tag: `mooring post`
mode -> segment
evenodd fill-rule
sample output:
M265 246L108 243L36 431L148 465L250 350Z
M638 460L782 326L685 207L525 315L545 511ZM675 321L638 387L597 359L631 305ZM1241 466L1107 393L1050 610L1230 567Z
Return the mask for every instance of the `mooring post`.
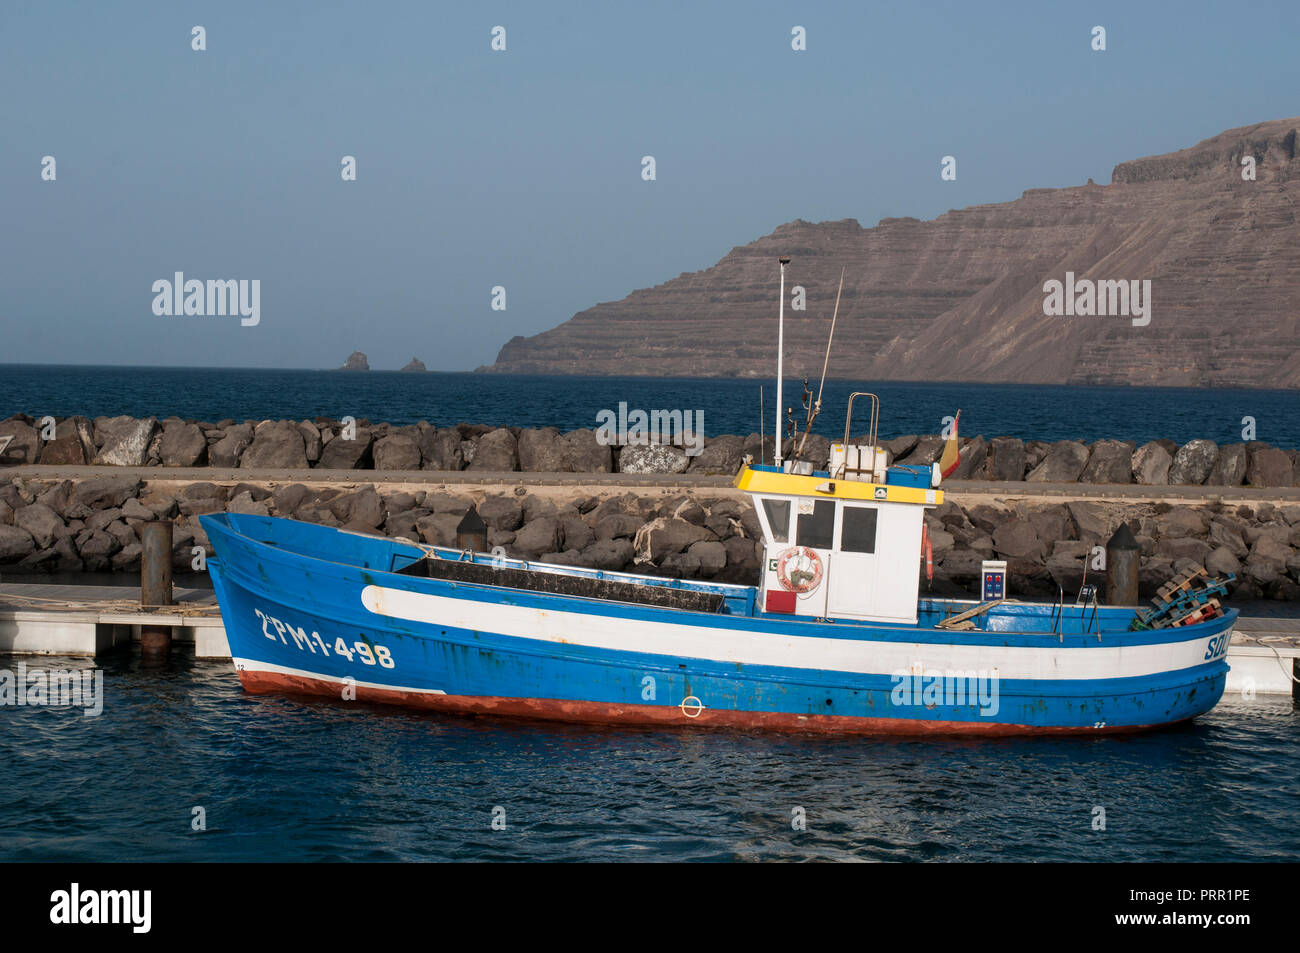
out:
M474 552L485 552L487 548L487 526L477 512L476 506L472 504L459 524L456 529L456 544L457 548Z
M1106 604L1113 606L1128 606L1137 605L1139 600L1138 589L1140 557L1140 547L1127 524L1122 522L1108 542L1106 548L1106 567L1107 571L1106 594Z
M141 608L173 605L172 561L173 527L172 521L149 521L141 524ZM170 650L172 638L171 626L141 625L141 641L142 655L166 655Z

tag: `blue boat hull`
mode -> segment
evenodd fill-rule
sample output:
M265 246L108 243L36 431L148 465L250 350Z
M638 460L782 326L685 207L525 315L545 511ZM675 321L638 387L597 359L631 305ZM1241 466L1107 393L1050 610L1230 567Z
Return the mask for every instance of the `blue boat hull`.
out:
M1183 721L1209 710L1221 698L1227 673L1226 646L1236 614L1174 632L1089 631L1081 618L1075 634L1032 632L1014 610L991 623L1002 630L955 633L921 625L829 624L734 611L717 614L583 599L401 575L393 571L425 554L401 543L273 519L225 515L202 518L218 554L209 564L238 673L247 691L303 693L456 712L604 723L748 727L864 734L958 734L1095 733L1138 730ZM744 604L743 587L712 587L727 590L729 608ZM1118 626L1122 610L1103 610L1110 625Z

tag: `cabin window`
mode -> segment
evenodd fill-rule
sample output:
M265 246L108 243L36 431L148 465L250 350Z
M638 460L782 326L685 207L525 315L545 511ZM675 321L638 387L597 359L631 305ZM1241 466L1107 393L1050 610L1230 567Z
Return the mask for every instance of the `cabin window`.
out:
M840 550L844 552L875 553L875 547L878 511L873 507L845 506L842 517Z
M797 544L816 549L831 549L833 541L835 502L830 500L817 500L813 505L812 512L799 512L797 529Z
M789 537L790 509L790 500L783 500L763 499L763 504L767 520L771 530L774 542L787 542Z

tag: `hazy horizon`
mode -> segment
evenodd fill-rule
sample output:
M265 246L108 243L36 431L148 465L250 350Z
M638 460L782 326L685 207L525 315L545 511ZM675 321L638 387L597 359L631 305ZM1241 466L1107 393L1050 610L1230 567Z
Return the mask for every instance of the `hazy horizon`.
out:
M4 222L0 261L5 317L0 363L330 370L361 350L376 370L396 370L416 356L432 371L466 373L491 362L510 337L543 332L591 306L705 267L786 222L936 217L954 208L1015 200L1025 189L1104 183L1119 162L1188 147L1229 128L1296 115L1295 5L1069 3L1046 10L1026 1L985 10L954 4L874 9L828 3L805 9L770 3L703 9L684 4L618 10L580 3L547 10L507 2L484 13L401 2L362 10L339 4L144 4L118 9L88 3L10 4L0 8L0 120L8 133L0 158ZM155 315L153 283L181 271L190 279L260 281L260 319ZM940 159L957 157L957 181L940 181ZM1089 48L1094 25L1106 27L1106 51ZM341 160L356 157L356 181L342 181ZM790 49L794 26L805 27L807 50ZM506 51L490 49L496 25L506 27ZM490 308L495 286L506 287L507 310ZM645 155L655 156L656 180L641 178ZM195 25L204 27L205 51L190 48ZM54 181L41 178L45 155L57 162Z

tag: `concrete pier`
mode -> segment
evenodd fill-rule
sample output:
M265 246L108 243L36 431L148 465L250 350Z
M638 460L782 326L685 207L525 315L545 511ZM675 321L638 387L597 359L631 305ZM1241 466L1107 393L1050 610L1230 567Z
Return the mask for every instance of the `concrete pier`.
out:
M61 655L96 656L141 640L142 629L167 628L173 641L194 643L196 657L229 658L230 654L214 593L210 590L179 588L174 591L175 606L165 610L147 610L140 607L140 591L138 587L114 586L47 585L24 583L0 583L0 652L21 655Z

